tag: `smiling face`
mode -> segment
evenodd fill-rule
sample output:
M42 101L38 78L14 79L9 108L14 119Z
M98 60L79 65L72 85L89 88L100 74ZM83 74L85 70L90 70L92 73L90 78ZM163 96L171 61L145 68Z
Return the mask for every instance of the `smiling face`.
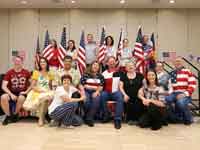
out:
M116 64L116 61L114 57L109 57L107 63L109 69L111 69L115 68Z
M147 79L150 85L151 84L156 84L156 74L152 71L148 71L147 75Z
M128 62L126 65L126 70L128 73L132 73L135 72L135 66L133 62Z
M92 64L91 69L92 73L98 73L100 68L99 64L96 62Z
M107 44L108 46L112 46L112 42L113 42L111 37L108 37L107 40Z
M156 68L155 69L157 73L163 72L164 71L163 64L161 62L157 62L156 64Z
M72 65L72 59L64 59L64 69L66 70L70 70Z
M69 42L68 40L68 43L69 49L73 49L74 47L74 42L70 40Z
M18 57L16 57L13 59L14 67L18 69L22 68L23 64L22 58Z
M129 43L128 39L124 39L123 42L123 47L128 47Z
M63 83L62 81L64 87L67 88L70 86L71 82L69 78L67 78L63 79Z
M175 59L174 64L175 68L178 69L182 67L183 67L183 63L182 58L179 57Z
M45 59L41 58L40 63L41 70L46 70L47 66L47 63Z
M87 37L87 41L88 43L92 43L93 41L93 35L92 34L88 34Z

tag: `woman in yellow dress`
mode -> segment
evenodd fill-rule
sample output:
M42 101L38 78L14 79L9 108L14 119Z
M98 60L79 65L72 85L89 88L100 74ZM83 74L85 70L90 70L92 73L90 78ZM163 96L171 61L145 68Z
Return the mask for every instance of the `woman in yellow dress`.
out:
M49 72L49 67L47 59L42 57L43 58L40 58L39 66L39 70L35 70L32 75L32 82L31 87L32 85L32 89L29 93L23 106L25 110L33 110L38 112L38 118L39 116L38 124L39 126L43 126L45 123L45 115L47 112L48 108L48 104L53 98L53 94L55 93L51 90L52 88L52 80L54 79L53 75Z

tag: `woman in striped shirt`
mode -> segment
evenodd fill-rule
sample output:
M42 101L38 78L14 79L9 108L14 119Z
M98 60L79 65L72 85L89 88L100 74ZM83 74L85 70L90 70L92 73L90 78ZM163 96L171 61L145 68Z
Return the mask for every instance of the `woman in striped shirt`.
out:
M91 64L91 68L89 69L89 73L84 74L81 79L81 83L83 86L85 90L86 100L84 105L85 109L85 123L89 126L94 126L94 117L99 107L100 95L101 92L103 88L104 82L104 77L99 73L100 65L96 61Z

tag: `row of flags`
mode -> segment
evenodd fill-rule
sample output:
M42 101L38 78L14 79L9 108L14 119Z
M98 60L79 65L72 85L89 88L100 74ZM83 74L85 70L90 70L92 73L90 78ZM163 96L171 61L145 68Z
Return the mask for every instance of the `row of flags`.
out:
M145 65L146 67L145 61L145 57L143 47L143 40L142 29L143 28L139 27L136 40L132 54L133 54L133 56L136 60L136 71L143 74L145 73ZM49 60L53 57L53 50L54 52L53 46L50 42L50 38L48 30L47 30L45 35L45 39L43 51L42 52L40 51L39 42L39 37L37 38L37 42L35 60L35 65L37 69L39 65L39 60L41 56L45 57L48 61ZM78 68L81 75L83 74L86 68L86 60L85 39L85 35L84 31L82 31L79 45L77 61L77 68ZM64 65L62 59L67 55L66 48L67 50L66 39L66 28L64 27L62 32L60 44L57 44L58 54L58 59L61 66L62 68ZM102 63L105 58L107 52L106 50L106 46L105 41L106 35L105 28L102 28L101 36L100 41L99 50L97 58L99 63ZM117 65L118 67L120 62L120 58L122 54L123 46L123 39L124 39L123 35L123 31L121 28L119 39L116 57ZM152 49L150 51L155 57L155 42L154 33L152 33L151 38L152 45Z

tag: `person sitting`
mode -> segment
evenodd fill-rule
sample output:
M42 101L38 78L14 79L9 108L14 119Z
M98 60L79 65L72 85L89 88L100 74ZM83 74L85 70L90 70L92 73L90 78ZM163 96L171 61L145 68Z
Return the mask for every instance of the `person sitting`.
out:
M144 107L141 101L138 97L138 92L139 90L142 86L144 77L142 76L144 75L135 72L135 64L131 61L129 59L129 62L126 62L126 73L122 74L121 78L120 79L120 91L122 92L124 99L124 100L126 103L126 120L130 126L131 125L135 124L138 121L141 116L143 112Z
M158 82L156 73L152 70L148 70L147 72L146 83L145 82L142 88L141 87L138 93L138 97L140 98L142 102L145 107L144 113L143 114L139 120L139 121L138 125L143 128L145 128L149 127L153 130L157 130L161 128L163 124L166 124L165 119L165 112L166 114L165 107L165 97L163 94L163 88L158 86Z
M171 116L170 120L174 122L181 122L185 124L185 125L189 125L193 122L193 118L189 108L188 109L188 104L190 103L192 99L191 98L193 92L194 92L196 85L196 80L194 77L193 73L188 69L187 69L183 66L183 62L181 57L177 57L174 62L175 70L173 70L170 74L170 79L171 87L172 87L169 92L171 94L165 98L166 101L168 106L170 107L171 113L174 113ZM175 105L175 107L172 106L173 102Z
M70 56L65 56L63 60L64 65L64 69L63 67L62 69L58 71L56 78L56 79L58 83L58 85L61 85L60 80L63 75L67 75L67 74L73 77L72 82L72 84L76 87L78 86L80 82L80 78L81 78L79 73L76 69L72 68L72 64L73 58Z
M54 78L52 74L49 70L49 65L47 59L43 57L41 57L39 63L39 70L37 70L33 71L31 87L32 87L32 89L28 94L26 100L23 105L23 106L25 110L38 111L38 118L39 116L38 124L39 126L43 126L45 123L45 115L47 114L48 104L52 99L54 94L52 90L52 81Z
M114 120L114 125L116 129L120 129L121 128L121 124L122 116L123 112L124 102L122 94L119 90L120 74L116 68L116 60L114 56L110 56L107 61L108 69L103 72L102 75L104 76L105 82L104 89L101 95L101 99L103 114L103 122L108 122L109 120L109 112L107 106L107 101L110 100L116 101L116 106Z
M156 62L156 67L155 68L158 79L158 84L163 87L163 88L166 92L166 96L168 94L169 88L169 75L164 71L164 67L162 62Z
M63 124L65 126L71 126L69 125L76 126L80 126L82 123L82 119L78 116L75 114L78 104L79 101L83 101L85 98L85 96L83 94L79 93L77 89L72 85L72 77L69 75L63 75L61 78L62 86L58 86L56 89L53 101L49 107L48 110L49 115L52 120L50 126L59 126Z
M86 97L86 100L84 105L85 109L85 123L89 126L94 126L94 118L99 108L100 99L100 95L104 85L104 77L99 73L100 67L99 63L96 61L94 61L91 65L89 73L84 74L81 79L81 83L84 88Z
M14 58L14 67L7 72L4 77L2 84L2 89L5 93L1 95L1 106L6 116L3 122L2 123L3 125L7 125L9 123L18 121L18 114L20 111L25 100L27 94L30 90L30 84L29 80L31 75L29 71L23 68L23 60L22 58L17 56L17 57Z

